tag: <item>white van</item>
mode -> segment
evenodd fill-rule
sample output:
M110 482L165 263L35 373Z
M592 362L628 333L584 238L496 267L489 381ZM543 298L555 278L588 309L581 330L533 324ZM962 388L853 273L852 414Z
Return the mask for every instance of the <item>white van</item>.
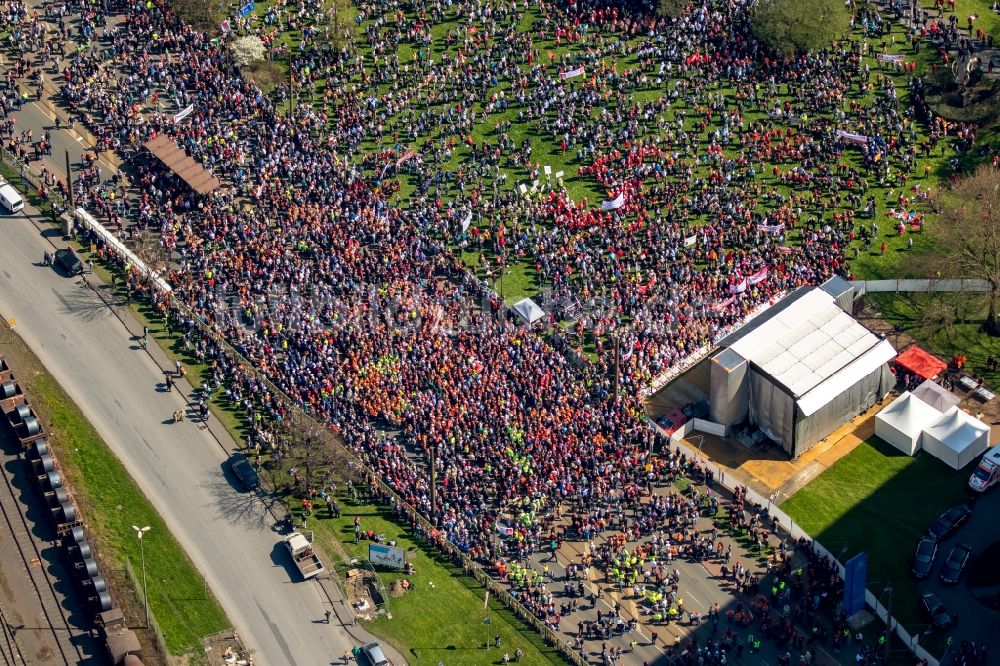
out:
M0 205L7 213L14 213L23 209L24 205L23 199L16 189L8 183L0 179Z
M1000 446L996 446L986 452L970 479L969 484L970 488L977 492L984 492L998 482L1000 482Z

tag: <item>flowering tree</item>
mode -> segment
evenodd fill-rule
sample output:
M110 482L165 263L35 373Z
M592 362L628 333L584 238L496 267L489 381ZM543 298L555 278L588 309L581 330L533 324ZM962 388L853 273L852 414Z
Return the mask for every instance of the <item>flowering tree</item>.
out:
M229 45L236 63L242 67L246 67L254 63L262 61L266 58L266 49L260 38L254 35L248 35L236 39Z

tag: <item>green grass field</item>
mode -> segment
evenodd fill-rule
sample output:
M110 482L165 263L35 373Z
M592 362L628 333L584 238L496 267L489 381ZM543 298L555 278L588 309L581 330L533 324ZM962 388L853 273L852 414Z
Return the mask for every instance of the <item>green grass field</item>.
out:
M138 572L140 565L139 546L131 525L151 526L144 541L151 613L160 627L170 654L178 657L188 655L198 658L202 651L201 638L231 625L201 576L136 483L58 383L49 374L42 372L32 377L25 371L17 375L26 385L34 406L49 425L50 439L93 539L107 567L122 570L127 559ZM21 355L31 353L25 348Z
M866 551L869 559L868 588L877 595L890 583L895 591L893 613L904 625L919 623L918 592L909 575L911 556L917 542L929 525L943 510L966 497L967 472L955 471L924 452L911 458L874 437L843 458L781 505L781 509L843 562L861 551Z
M355 544L353 521L359 515L363 530L374 530L410 553L416 572L412 577L393 571L379 571L386 588L397 579L408 578L413 586L404 596L387 600L392 620L385 616L366 624L366 628L398 649L411 664L435 666L440 658L447 663L501 663L504 650L512 655L517 647L524 651L523 664L563 664L557 652L544 645L539 635L522 623L497 599L490 598L488 612L484 608L484 588L473 578L421 541L415 539L395 521L386 507L360 504L344 500L342 517L338 519L328 517L325 507L315 511L307 526L315 531L317 541L331 554L346 552L348 558L367 559L369 540ZM492 642L496 633L501 635L502 650L482 649L486 639ZM488 616L490 624L483 623Z
M947 362L956 354L962 354L969 358L964 370L982 376L990 387L1000 386L1000 372L987 369L986 362L988 357L1000 358L1000 338L989 335L980 328L988 308L983 295L975 294L871 294L869 299L885 320L900 327L902 331L920 341L920 345Z

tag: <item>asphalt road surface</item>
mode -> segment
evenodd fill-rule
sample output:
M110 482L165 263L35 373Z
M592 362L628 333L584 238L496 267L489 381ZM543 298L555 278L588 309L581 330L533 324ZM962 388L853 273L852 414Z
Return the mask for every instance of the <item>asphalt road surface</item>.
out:
M994 647L990 639L1000 635L1000 612L989 609L978 602L973 595L967 580L971 565L987 546L1000 539L997 518L1000 513L1000 489L994 488L978 498L971 505L974 510L972 517L958 531L942 541L930 577L916 584L920 593L932 592L937 594L951 614L957 615L959 619L957 626L944 633L953 638L953 647L948 651L957 650L963 640L973 641L978 645L985 643L989 646L991 664L1000 664L1000 648ZM940 582L939 577L945 561L953 546L958 543L964 543L972 547L972 558L962 577L956 585L948 585ZM917 543L901 545L913 553ZM970 465L963 472L972 473L974 467ZM917 630L928 630L929 626L923 625ZM951 664L951 660L945 659L942 663ZM993 566L1000 566L1000 562L994 562Z
M191 421L173 424L170 415L185 405L178 392L157 391L163 371L132 337L142 329L121 307L115 315L81 278L69 278L41 264L43 251L52 251L52 245L27 216L37 214L26 206L22 216L0 216L0 316L16 319L16 329L83 411L161 513L168 526L200 570L248 646L255 651L255 664L327 664L339 660L344 651L370 638L357 628L349 629L359 640L353 640L344 627L323 622L324 612L332 606L317 582L293 582L291 561L276 547L280 536L272 530L273 519L261 497L236 492L219 467L235 443L222 437L223 445L210 432ZM335 607L345 619L347 609Z
M45 99L24 104L21 109L12 112L7 116L15 119L15 131L31 130L36 141L45 129L50 131L52 150L50 155L43 155L41 160L29 162L32 170L39 172L43 166L56 173L59 178L65 181L66 163L65 154L69 152L71 167L75 172L83 167L83 153L93 152L93 146L89 134L85 134L78 123L73 130L67 129L64 122L63 129L56 129L55 122L56 109ZM103 182L114 175L118 161L106 152L101 152L98 162ZM59 111L64 121L68 116L65 111Z

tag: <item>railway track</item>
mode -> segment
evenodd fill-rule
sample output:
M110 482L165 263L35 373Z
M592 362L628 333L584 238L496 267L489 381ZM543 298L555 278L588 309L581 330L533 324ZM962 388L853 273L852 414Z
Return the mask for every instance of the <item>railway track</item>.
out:
M86 656L75 637L83 632L72 624L55 588L55 577L50 573L41 552L48 545L41 535L56 537L55 531L49 521L39 521L32 525L26 517L26 507L17 499L20 491L13 481L19 476L27 493L38 493L28 482L33 471L29 462L23 458L15 459L6 454L0 466L0 474L3 478L0 488L0 530L9 533L34 594L34 600L18 600L19 606L23 604L22 614L26 619L30 608L32 620L42 624L35 627L39 634L51 636L44 641L54 646L53 654L43 660L48 663L78 664L86 661ZM26 654L19 648L17 628L12 626L4 615L0 620L3 624L0 635L0 664L18 666L35 661L35 655ZM47 511L41 498L36 496L42 511Z

